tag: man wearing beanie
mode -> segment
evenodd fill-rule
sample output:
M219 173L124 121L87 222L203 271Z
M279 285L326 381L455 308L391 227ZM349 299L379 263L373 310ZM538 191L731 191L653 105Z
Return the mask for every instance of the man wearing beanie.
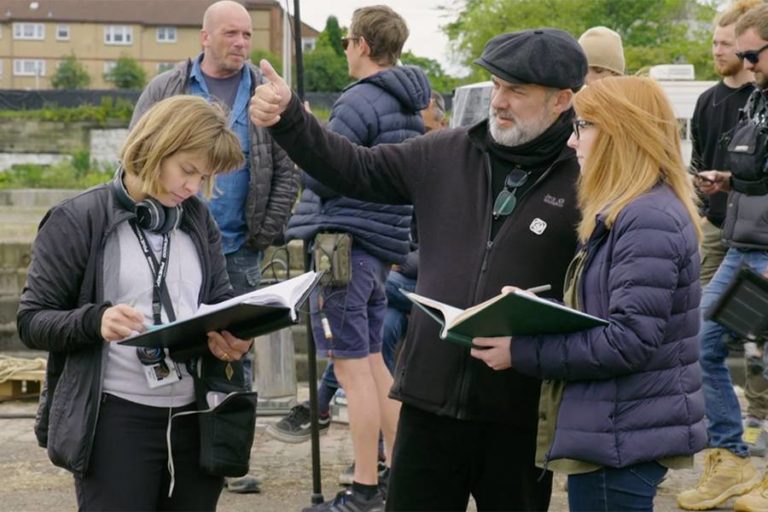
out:
M610 76L622 76L625 71L625 61L621 36L616 32L606 27L598 26L589 29L582 34L578 41L587 57L589 69L584 82L589 85L594 81Z
M574 187L580 172L574 151L566 146L574 116L571 104L574 92L582 87L588 63L576 39L561 30L539 29L503 34L490 40L476 63L490 72L493 86L489 118L473 126L440 131L400 143L367 148L356 146L322 128L265 60L261 65L271 84L256 89L250 108L251 120L259 126L271 126L271 134L303 170L340 193L363 200L394 204L414 204L420 247L419 294L464 309L497 295L506 284L527 288L549 283L553 289L542 296L561 300L565 271L575 250L578 213ZM388 510L465 510L471 494L480 510L546 510L550 499L551 473L534 467L540 381L512 370L494 371L482 361L471 357L469 347L440 340L438 323L414 307L408 332L402 347L390 396L402 402L386 504Z

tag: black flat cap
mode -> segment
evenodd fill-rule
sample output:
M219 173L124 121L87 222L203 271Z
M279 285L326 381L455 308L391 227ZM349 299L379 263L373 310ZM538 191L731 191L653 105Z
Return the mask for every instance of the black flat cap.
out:
M558 29L543 28L503 34L492 38L486 45L480 58L473 61L501 79L512 83L533 84L561 89L570 89L577 90L582 87L588 68L586 56L577 41L568 33Z

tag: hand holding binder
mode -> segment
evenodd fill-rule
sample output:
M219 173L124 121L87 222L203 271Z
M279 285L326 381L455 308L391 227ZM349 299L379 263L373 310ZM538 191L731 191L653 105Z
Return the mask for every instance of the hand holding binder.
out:
M214 305L201 305L197 312L193 317L157 326L153 326L147 331L120 341L119 343L132 346L169 348L172 356L175 352L187 352L194 349L207 350L208 332L227 330L240 339L246 339L272 332L296 323L298 315L297 310L317 283L320 276L317 272L308 272L299 276L274 285L241 295Z

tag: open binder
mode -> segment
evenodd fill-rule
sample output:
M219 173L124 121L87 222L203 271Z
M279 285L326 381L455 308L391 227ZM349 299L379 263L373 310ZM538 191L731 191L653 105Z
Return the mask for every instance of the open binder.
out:
M298 318L298 309L306 300L311 292L317 284L322 273L308 272L297 277L241 295L220 303L211 305L202 305L193 317L157 326L150 326L147 331L119 342L120 344L143 347L169 348L172 355L176 352L188 352L196 349L207 350L207 332L227 330L239 338L246 339L270 333L296 323Z
M706 314L707 318L717 322L740 336L752 340L768 335L768 279L764 277L747 266L742 265L723 294Z

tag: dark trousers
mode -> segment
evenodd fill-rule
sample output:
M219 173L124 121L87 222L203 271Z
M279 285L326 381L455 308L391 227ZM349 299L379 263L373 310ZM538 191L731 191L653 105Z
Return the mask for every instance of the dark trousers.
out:
M145 406L105 394L101 406L88 472L84 477L74 477L79 510L124 511L214 511L223 485L223 479L205 474L199 469L199 418L195 415L174 418L171 439L175 472L175 484L172 497L168 497L170 480L166 439L166 431L169 413L168 409ZM194 405L172 410L194 409Z
M393 455L386 509L390 511L449 511L466 510L470 494L474 497L478 510L530 511L547 509L550 501L552 474L535 467L536 430L519 428L503 424L466 421L435 415L407 405L402 405Z
M569 508L571 512L602 512L619 511L652 512L654 499L658 485L666 474L667 468L654 461L637 464L623 468L605 468L585 474L569 475L568 480L568 494Z

